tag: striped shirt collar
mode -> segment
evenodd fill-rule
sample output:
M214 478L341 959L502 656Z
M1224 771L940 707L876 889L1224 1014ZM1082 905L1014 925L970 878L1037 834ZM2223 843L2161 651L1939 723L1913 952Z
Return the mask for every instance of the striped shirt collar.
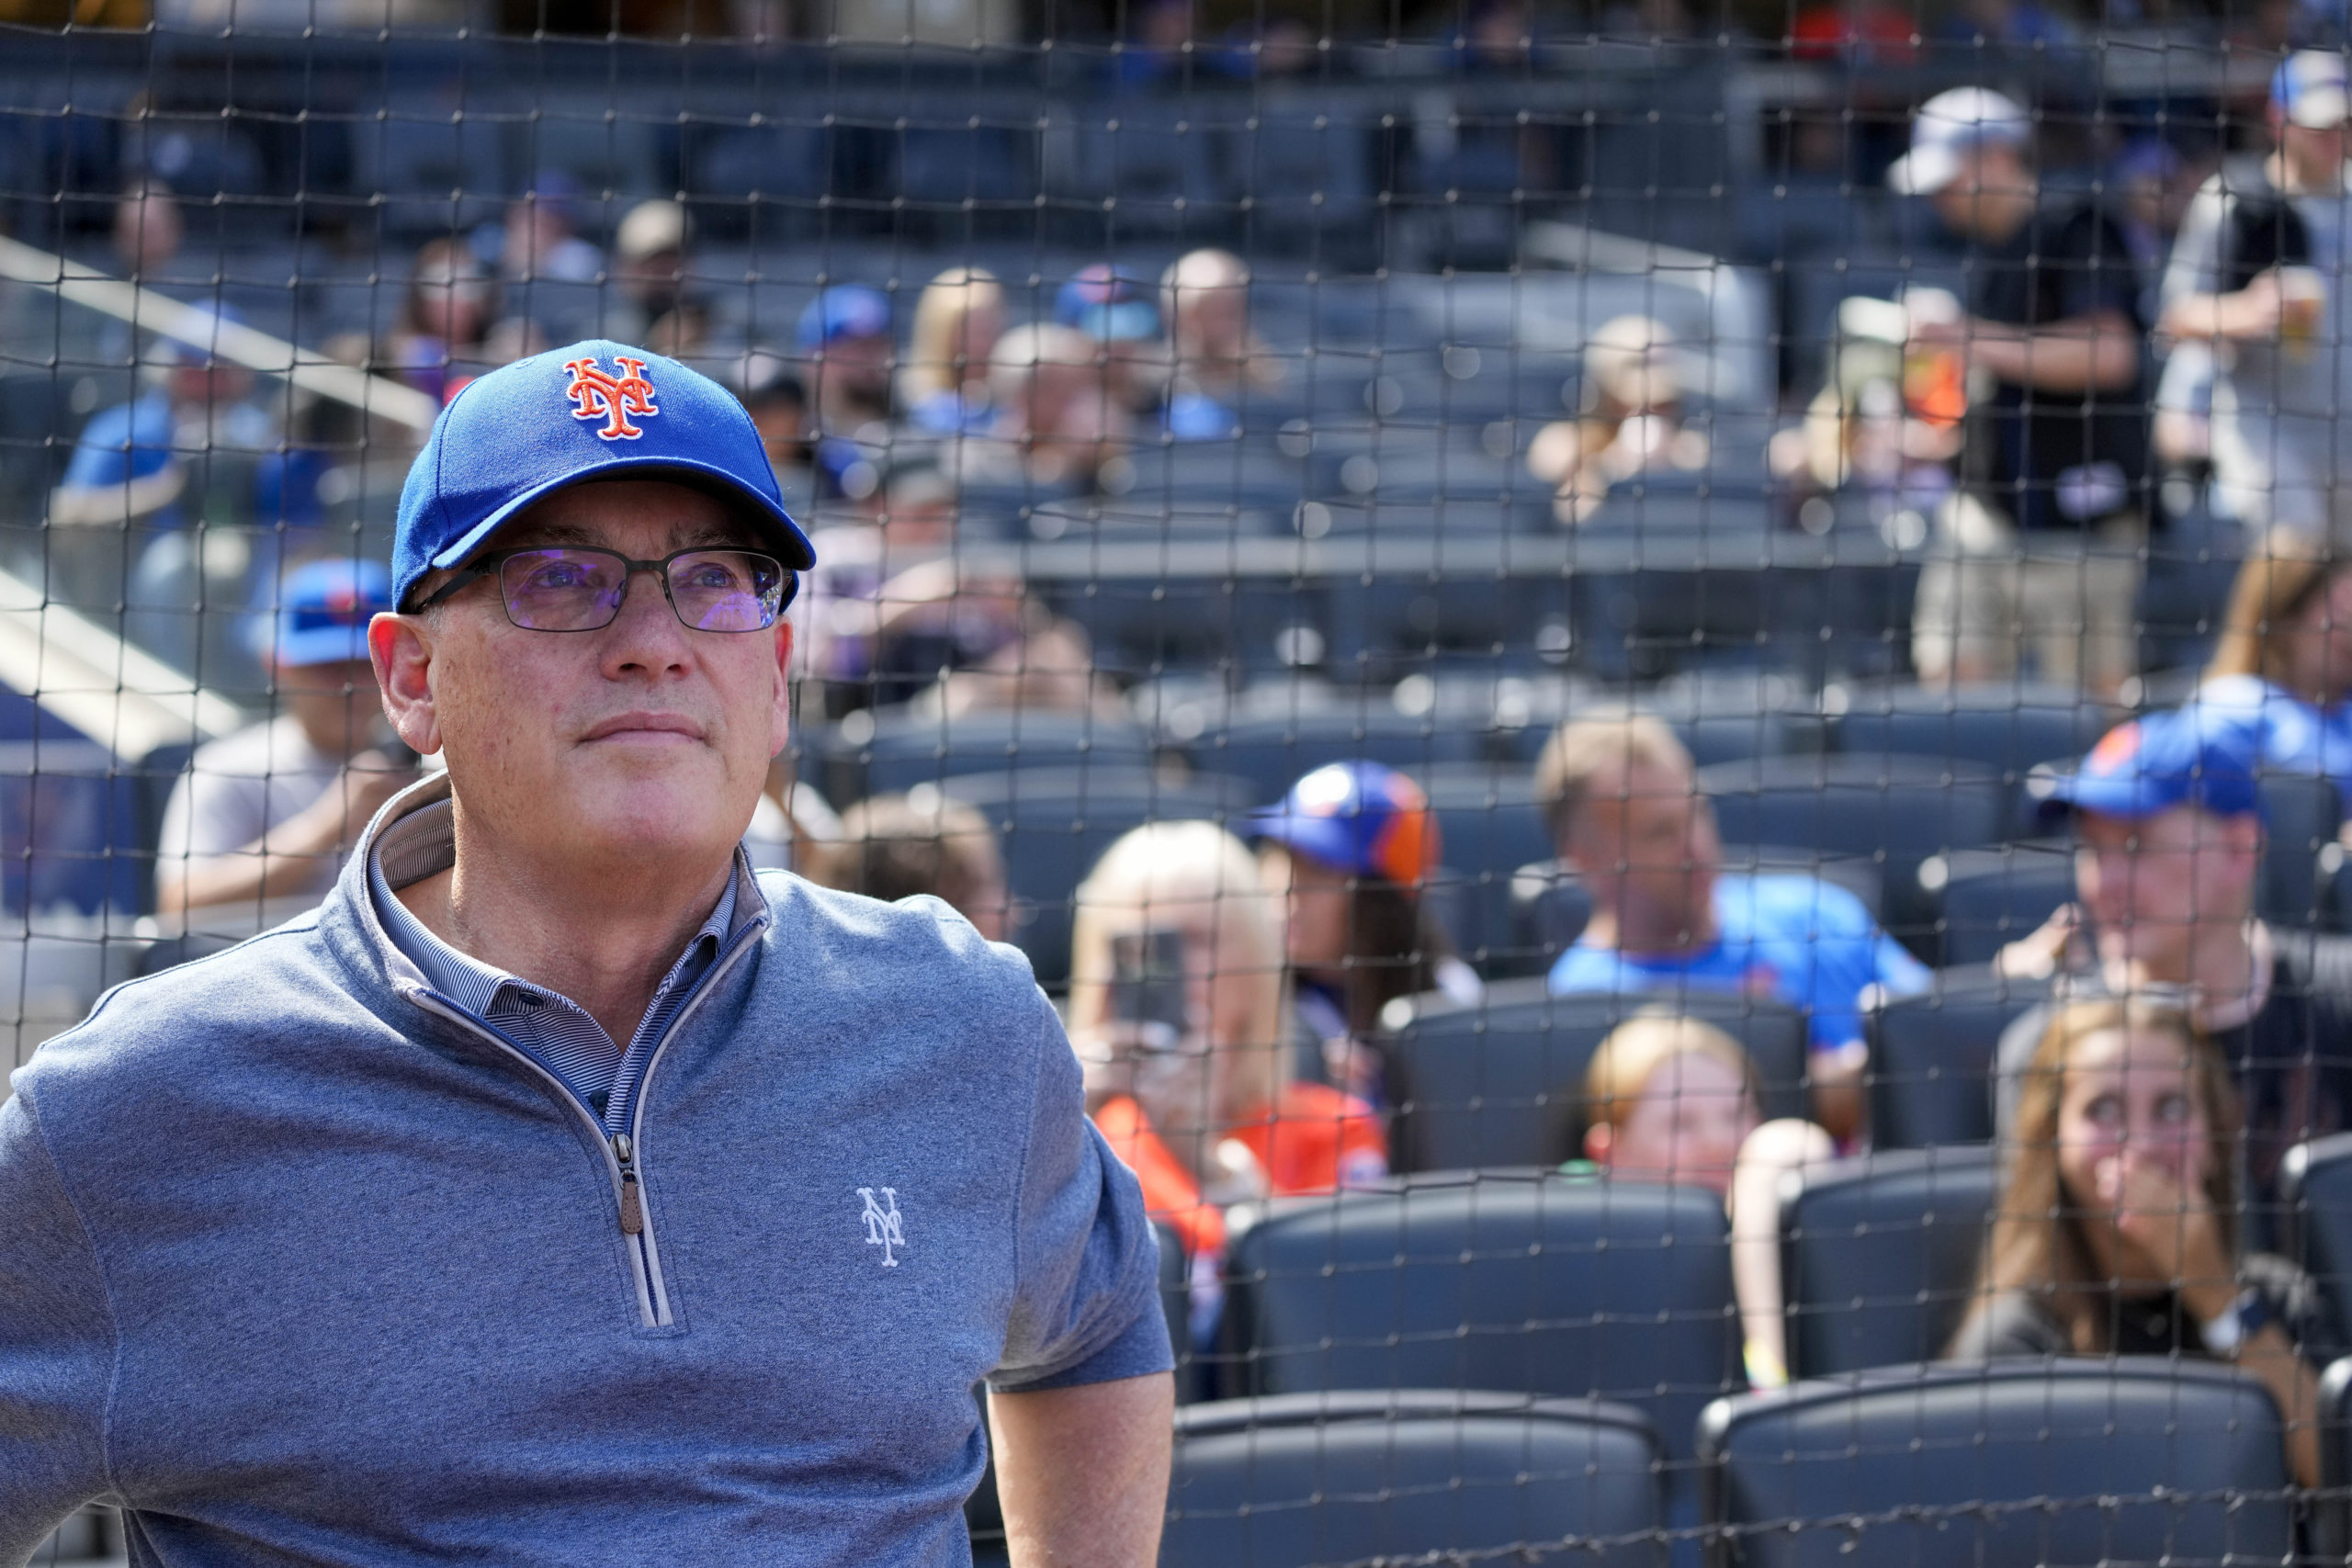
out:
M486 1017L509 987L547 999L571 999L480 960L438 939L395 895L397 890L454 865L454 807L446 796L405 814L382 829L369 852L369 889L379 918L391 942L422 973L428 987L477 1017ZM752 872L739 846L733 873L718 902L663 980L648 1010L649 1017L664 1014L672 992L689 976L699 976L706 957L715 954L733 930L742 885Z

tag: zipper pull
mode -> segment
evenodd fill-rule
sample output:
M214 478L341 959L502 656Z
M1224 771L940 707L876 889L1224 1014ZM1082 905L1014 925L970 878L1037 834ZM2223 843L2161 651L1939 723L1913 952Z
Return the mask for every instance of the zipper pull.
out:
M634 1144L628 1134L614 1134L612 1146L621 1174L620 1226L625 1234L634 1236L642 1233L643 1223L639 1183L634 1162Z

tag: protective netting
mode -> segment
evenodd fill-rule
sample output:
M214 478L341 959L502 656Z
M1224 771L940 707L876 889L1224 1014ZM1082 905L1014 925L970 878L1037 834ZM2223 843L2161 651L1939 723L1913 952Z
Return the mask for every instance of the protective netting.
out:
M797 725L746 840L755 862L888 898L932 892L1029 956L1085 1061L1097 1120L1153 1203L1182 1400L1165 1560L1192 1565L1482 1561L2244 1563L2346 1551L2352 1283L2352 938L2339 886L2352 714L2337 452L2352 449L2345 16L2328 0L2070 9L2032 0L1369 6L657 0L63 0L10 7L0 85L0 1007L18 1065L119 982L201 959L314 905L374 809L429 768L385 726L364 649L403 479L439 408L496 366L593 338L708 374L743 399L819 557L792 609ZM60 1558L120 1550L120 1521L89 1515L45 1549ZM1003 1551L990 1486L969 1509L981 1558Z

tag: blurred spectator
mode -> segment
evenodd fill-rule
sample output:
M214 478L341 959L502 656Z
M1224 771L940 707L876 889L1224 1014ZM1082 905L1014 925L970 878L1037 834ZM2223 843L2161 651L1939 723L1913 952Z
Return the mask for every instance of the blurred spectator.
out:
M183 242L185 226L178 203L167 184L154 178L142 178L130 184L116 205L111 231L112 249L122 276L151 288L164 280Z
M977 267L956 267L940 273L925 288L916 306L908 360L899 372L899 400L910 424L926 434L944 437L983 430L989 414L988 378L990 356L1005 325L1003 290L992 274Z
M1249 269L1239 257L1219 249L1194 250L1172 264L1161 278L1161 309L1170 340L1170 377L1166 416L1168 430L1179 439L1227 439L1238 425L1238 410L1250 394L1279 387L1284 379L1283 366L1250 325Z
M1155 288L1143 277L1104 262L1082 267L1057 293L1054 313L1056 322L1080 332L1099 345L1112 395L1127 412L1142 417L1156 412L1167 400L1169 366Z
M1964 313L1948 297L1909 293L1911 337L1921 351L1948 356L1990 395L1972 395L1958 458L1959 488L1937 515L1931 558L1921 574L1913 639L1914 661L1923 680L1936 683L2010 678L2027 654L2041 679L2111 699L2136 665L2135 609L2149 511L2143 329L2127 241L2097 202L2075 197L2045 204L2028 162L2030 119L2013 101L1983 88L1960 88L1930 98L1913 125L1912 149L1888 173L1896 193L1927 197L1943 225L1966 245L1971 294Z
M1085 1068L1089 1101L1101 1132L1141 1181L1148 1208L1182 1235L1194 1271L1195 1337L1214 1323L1218 1297L1215 1287L1232 1209L1254 1213L1271 1197L1325 1192L1379 1180L1388 1169L1381 1122L1365 1102L1325 1086L1293 1082L1279 917L1246 847L1212 822L1165 820L1133 829L1105 852L1076 895L1069 1032Z
M1475 971L1455 955L1441 927L1426 915L1422 899L1442 859L1439 826L1420 786L1408 777L1374 761L1330 763L1302 777L1280 804L1253 814L1249 822L1267 890L1278 899L1299 1036L1298 1078L1335 1086L1378 1108L1386 1104L1379 1055L1372 1043L1381 1027L1381 1010L1394 998L1435 990L1465 1006L1480 1000L1485 991Z
M2223 1056L2178 1004L2142 999L2078 1000L2039 1021L2021 1070L2006 1178L1974 1292L1975 1304L1951 1347L1953 1359L2134 1355L2209 1359L2236 1364L2258 1379L2288 1415L2286 1441L2293 1472L2304 1486L2318 1483L2318 1372L2343 1350L2314 1285L2284 1258L2241 1249L2237 1100Z
M2234 585L2217 650L2194 699L2200 709L2247 728L2250 753L2260 769L2324 775L2335 784L2340 807L2352 809L2352 571L2341 558L2317 548L2307 536L2278 530L2244 560Z
M1792 59L1867 66L1907 66L1916 62L1919 51L1918 23L1908 11L1874 0L1818 0L1797 8L1790 28L1790 50Z
M686 209L674 199L652 199L639 204L624 217L614 236L613 276L630 310L624 319L608 323L608 334L674 357L695 357L707 344L711 323L707 302L695 287L687 254L688 226Z
M1670 728L1653 716L1634 715L1575 718L1553 735L1537 764L1534 793L1560 855L1574 865L1591 897L1593 913L1583 932L1550 972L1555 993L1706 990L1772 997L1807 1014L1815 1117L1843 1142L1860 1132L1865 1050L1861 1012L1864 991L1874 987L1897 995L1924 989L1929 972L1884 935L1854 895L1811 876L1787 874L1724 875L1713 807L1698 787L1690 757Z
M467 381L496 364L495 355L485 341L498 314L498 283L468 245L455 239L432 240L419 251L403 299L402 315L379 367L443 402Z
M754 868L792 870L806 874L824 850L842 836L842 819L818 789L797 777L797 761L789 747L771 761L768 777L742 843Z
M989 394L994 414L986 437L962 442L954 456L968 481L1020 485L1045 491L1085 492L1092 490L1103 464L1125 450L1129 423L1125 411L1109 393L1106 371L1091 340L1074 329L1051 323L1033 323L1012 329L1000 339L992 356Z
M369 618L392 608L390 577L380 565L322 559L288 573L270 629L268 659L280 716L198 749L165 807L157 855L157 908L167 921L200 922L206 933L251 934L309 907L332 885L345 853L379 807L417 776L413 754L403 755L383 715L365 639Z
M2219 506L2247 524L2289 525L2352 544L2352 491L2338 480L2339 456L2352 437L2352 313L2343 285L2346 122L2352 105L2343 58L2334 52L2304 51L2283 63L2274 76L2268 118L2276 147L2266 158L2233 159L2199 191L2182 228L2164 286L2163 332L2185 345L2210 345L2212 418L2211 445Z
M243 323L226 310L199 313L182 336L157 338L147 349L141 369L144 389L131 401L97 412L85 426L48 507L48 523L57 533L49 565L51 592L67 603L124 615L124 632L152 651L191 669L196 649L196 615L208 591L242 604L254 556L247 536L226 526L206 536L201 555L187 526L197 518L246 525L254 519L261 467L279 440L270 416L249 400L255 383L252 371L216 352L219 326Z
M1753 1063L1739 1043L1711 1023L1663 1012L1629 1019L1603 1040L1588 1068L1581 1108L1586 1160L1618 1179L1705 1186L1724 1198L1732 1227L1735 1285L1743 1321L1744 1356L1752 1387L1772 1387L1786 1382L1780 1246L1780 1184L1784 1174L1834 1159L1837 1149L1826 1132L1810 1122L1791 1119L1763 1122Z
M1768 449L1771 471L1799 497L1808 491L1858 492L1869 498L1878 517L1905 509L1930 515L1954 490L1950 462L1959 450L1967 392L1957 365L1943 355L1906 354L1907 319L1902 305L1864 297L1849 297L1839 307L1832 368L1798 428L1776 433Z
M805 362L812 397L815 465L821 494L858 498L871 494L878 465L888 460L892 444L892 374L896 350L889 299L876 288L854 284L831 286L820 291L802 311L796 327L796 347Z
M1580 415L1547 425L1531 442L1527 462L1532 475L1555 488L1555 513L1564 525L1580 523L1596 510L1611 487L1643 473L1666 469L1701 471L1709 464L1710 446L1705 435L1682 424L1682 384L1676 364L1675 339L1664 324L1644 315L1617 316L1595 330L1583 350Z
M1996 963L2002 972L2028 978L2058 974L2066 985L2120 996L2166 987L2184 994L2198 1027L2211 1036L2236 1073L2248 1120L2244 1151L2255 1195L2270 1197L2283 1154L2296 1143L2352 1126L2352 1060L2333 1043L2352 1035L2352 940L2278 928L2255 917L2266 829L2249 736L2243 726L2192 707L2131 721L2107 735L2074 772L2052 780L2044 814L2073 817L2080 847L2075 861L2078 904L2064 906L2039 931L2003 950ZM2002 1037L1997 1103L2004 1130L2017 1125L2018 1080L2051 1021L2045 1006L2023 1014Z
M810 409L806 385L794 363L771 350L754 349L744 355L737 377L738 391L757 430L787 501L808 496L812 457L808 434Z
M851 807L841 817L837 837L815 849L806 874L823 886L891 902L918 896L937 897L969 920L983 936L993 942L1006 941L1010 899L1001 852L995 833L981 812L929 786L913 794L874 796Z
M512 284L535 282L593 283L603 276L605 260L597 247L577 234L580 193L576 181L560 171L544 171L534 179L532 190L508 205L499 236L498 265L502 276Z
M1949 13L1937 31L1949 42L1979 47L1987 45L2028 51L2076 43L2078 32L2065 17L2033 0L1963 0Z

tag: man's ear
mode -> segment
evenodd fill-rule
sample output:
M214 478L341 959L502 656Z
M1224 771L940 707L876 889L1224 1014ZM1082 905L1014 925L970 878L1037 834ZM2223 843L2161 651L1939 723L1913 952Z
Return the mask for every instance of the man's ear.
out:
M1584 1139L1585 1156L1593 1164L1603 1167L1609 1166L1613 1140L1613 1129L1607 1122L1595 1122L1587 1129Z
M440 751L441 740L430 672L433 653L428 628L424 617L384 613L373 616L368 626L368 651L386 715L403 742L423 756Z
M771 757L780 754L789 743L791 719L793 628L789 620L779 618L775 629L775 660L779 677L772 719Z

